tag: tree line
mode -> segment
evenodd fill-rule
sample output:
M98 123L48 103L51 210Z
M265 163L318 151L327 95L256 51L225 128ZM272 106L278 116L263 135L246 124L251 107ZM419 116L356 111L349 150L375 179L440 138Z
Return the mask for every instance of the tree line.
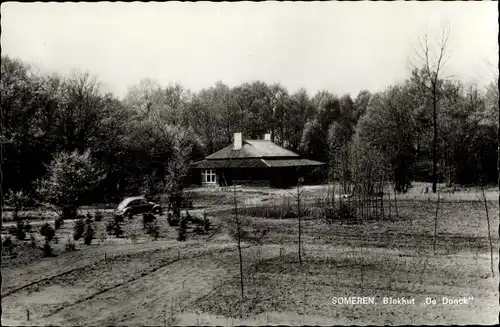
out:
M93 162L89 175L75 173L75 186L91 178L95 181L91 192L77 195L79 202L114 201L126 194L179 194L180 181L186 176L188 164L232 143L233 132L242 132L245 138L263 138L265 133L271 133L273 142L306 157L328 163L328 173L324 180L338 180L345 186L367 178L359 171L395 184L397 191L404 191L415 181L438 181L453 184L481 184L497 182L498 79L485 86L464 83L454 79L440 79L425 66L415 68L407 80L375 93L363 90L353 98L348 94L339 96L329 91L320 91L311 97L304 88L292 93L278 83L269 84L259 80L231 87L219 81L211 87L194 93L178 84L164 86L146 78L130 88L122 101L112 94L100 91L98 80L87 73L75 73L69 77L39 74L19 59L2 56L1 69L1 142L2 194L21 190L36 197L40 190L55 192L49 181L64 173L64 161L76 171L87 162ZM429 93L429 85L437 92Z

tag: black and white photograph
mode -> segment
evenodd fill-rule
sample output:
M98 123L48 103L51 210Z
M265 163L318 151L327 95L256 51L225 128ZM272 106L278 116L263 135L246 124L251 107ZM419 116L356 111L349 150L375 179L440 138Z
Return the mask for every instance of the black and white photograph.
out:
M1 214L1 326L308 326L499 325L500 126L499 109L499 18L498 1L393 1L77 2L6 2L1 2L0 154Z

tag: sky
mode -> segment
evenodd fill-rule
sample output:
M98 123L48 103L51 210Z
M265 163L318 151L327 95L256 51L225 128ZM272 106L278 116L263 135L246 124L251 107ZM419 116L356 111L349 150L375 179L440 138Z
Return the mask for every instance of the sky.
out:
M129 87L139 83L141 79L149 78L163 85L178 83L193 91L213 86L218 80L232 87L256 79L271 83L278 82L292 93L303 86L311 95L322 89L341 95L349 92L354 98L360 90L379 91L408 77L413 64L419 64L414 50L419 37L428 34L431 48L437 45L436 38L445 26L449 26L450 36L447 52L450 56L443 73L469 83L488 84L498 72L498 11L496 2L398 2L270 2L221 3L206 2L130 3L28 3L4 2L1 6L1 38L2 54L21 59L37 68L40 72L67 75L74 71L88 72L98 78L104 91L123 97Z

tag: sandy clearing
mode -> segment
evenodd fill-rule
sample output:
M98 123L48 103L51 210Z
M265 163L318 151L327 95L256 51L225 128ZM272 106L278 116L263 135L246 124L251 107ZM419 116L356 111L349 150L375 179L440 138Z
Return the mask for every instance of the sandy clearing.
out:
M177 313L185 309L193 299L211 292L228 279L238 275L237 251L232 252L208 254L202 257L185 259L168 265L152 273L131 282L126 283L89 299L73 305L69 305L61 310L43 318L34 320L32 324L45 325L49 324L56 325L114 325L118 324L129 325L160 325L173 304ZM276 247L269 247L266 257L276 255L278 251ZM252 257L258 249L246 249L245 256ZM45 294L47 290L40 290Z

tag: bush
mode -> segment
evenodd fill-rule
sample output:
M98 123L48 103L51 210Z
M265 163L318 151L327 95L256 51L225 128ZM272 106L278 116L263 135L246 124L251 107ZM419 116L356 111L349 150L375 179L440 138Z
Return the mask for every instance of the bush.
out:
M83 236L84 240L84 244L87 245L91 245L91 243L94 238L95 233L92 227L88 227L88 228L84 234Z
M99 211L97 211L94 216L94 220L97 222L102 221L103 217L102 213Z
M45 223L40 229L40 234L45 237L46 241L49 242L54 238L55 234L55 230L47 223Z
M32 226L28 221L24 226L24 230L25 232L30 233L32 230Z
M337 219L348 220L353 220L355 217L355 212L353 208L346 204L341 202L338 208L336 208L336 217Z
M106 231L108 235L113 235L117 237L120 237L124 233L116 219L112 220L114 221L108 221L106 225Z
M297 218L297 215L295 211L290 211L292 210L285 212L285 215L284 213L283 218L287 219L292 218Z
M15 226L10 226L8 229L8 234L12 235L16 235L17 231L17 227Z
M71 252L76 251L76 247L74 242L69 238L68 238L65 244L65 251L67 252Z
M171 226L178 226L179 224L179 219L173 216L172 213L168 213L167 221L170 227Z
M185 241L186 239L187 219L182 219L180 222L180 226L178 230L178 234L177 241Z
M195 233L201 235L201 234L205 234L205 231L203 227L202 229L202 227L198 225L198 226L195 227L194 230Z
M87 212L86 217L87 220L92 220L93 217L91 213L89 212Z
M16 231L15 235L18 240L23 240L26 238L25 227L24 222L20 220L18 220L16 224Z
M84 244L89 245L90 245L92 241L95 237L95 232L94 230L91 222L89 222L86 224L86 228L83 236L84 240Z
M327 223L331 223L335 220L354 220L356 217L355 213L355 209L346 204L341 202L338 207L334 208L330 207L330 206L323 208L323 216L324 216Z
M159 228L154 220L153 222L147 223L146 228L146 233L151 236L152 236L154 240L157 240L159 236Z
M73 238L75 241L80 239L83 235L85 232L85 223L83 219L77 219L79 220L75 221L73 228Z
M187 229L188 221L188 220L184 218L185 219L181 219L180 222L180 228L182 228L186 230Z
M156 218L153 213L144 213L143 216L143 228L146 229L148 224L154 222Z
M208 218L207 217L206 213L204 211L204 215L203 222L204 230L207 231L210 229L210 222Z
M130 232L128 235L128 237L131 241L131 242L135 244L137 241L137 236L134 232Z
M44 254L44 257L48 257L53 256L53 250L48 240L46 240L42 249Z
M2 242L2 248L6 249L9 253L9 255L13 255L12 254L13 249L15 246L10 236L7 236Z
M120 224L120 223L124 222L124 216L120 215L114 215L113 217L114 221L116 224Z
M55 221L55 230L59 230L64 223L64 221L63 217L58 217Z
M38 246L37 245L36 239L34 235L31 235L30 238L30 245L32 249L34 249Z

